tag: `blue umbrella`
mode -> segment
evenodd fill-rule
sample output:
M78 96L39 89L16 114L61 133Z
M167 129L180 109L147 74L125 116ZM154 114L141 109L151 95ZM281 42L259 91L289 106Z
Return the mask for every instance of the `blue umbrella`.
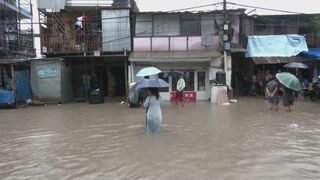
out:
M169 84L165 81L161 79L144 79L140 81L132 88L138 89L145 88L164 88L169 87Z
M141 77L155 75L161 73L162 71L155 67L148 67L141 69L136 75L137 77Z

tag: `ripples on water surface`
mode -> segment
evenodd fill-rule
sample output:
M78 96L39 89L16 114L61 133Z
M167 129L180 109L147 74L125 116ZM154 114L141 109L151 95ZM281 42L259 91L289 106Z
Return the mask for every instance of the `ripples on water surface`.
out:
M320 105L307 102L298 103L293 113L278 112L270 113L265 110L265 102L261 99L242 99L237 103L230 106L216 106L203 102L196 104L188 104L184 109L168 104L163 111L164 120L161 135L145 136L143 131L145 115L142 109L130 109L123 105L117 104L90 105L84 104L71 104L60 106L52 106L0 111L0 179L166 179L311 179L320 179Z

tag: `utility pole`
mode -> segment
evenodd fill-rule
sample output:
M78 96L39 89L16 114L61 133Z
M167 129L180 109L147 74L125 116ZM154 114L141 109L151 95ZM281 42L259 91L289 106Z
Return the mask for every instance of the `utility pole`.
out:
M229 71L228 73L228 68L229 61L228 63L229 56L230 44L229 40L228 33L230 26L229 28L229 23L227 11L227 4L226 0L223 0L223 43L224 61L224 70L226 77L226 84L230 89L231 87L231 75Z
M226 0L223 0L223 6L224 20L224 24L226 20Z
M223 48L225 52L226 48L226 44L228 43L228 31L229 27L227 11L227 4L226 0L223 0Z
M226 81L226 85L228 89L229 92L228 93L229 98L233 98L233 91L231 83L232 79L232 70L230 66L232 66L232 59L230 53L231 45L229 37L229 28L231 28L230 26L227 9L227 1L225 0L223 0L223 43L224 61L224 69Z

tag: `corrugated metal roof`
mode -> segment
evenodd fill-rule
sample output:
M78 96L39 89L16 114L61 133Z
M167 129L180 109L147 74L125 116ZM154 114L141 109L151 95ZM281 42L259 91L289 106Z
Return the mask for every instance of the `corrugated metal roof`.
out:
M257 65L262 64L277 64L293 62L303 62L310 61L310 59L302 57L298 57L294 56L295 57L256 57L252 58L254 63Z
M205 62L210 61L215 57L220 57L221 55L220 51L214 50L210 50L212 51L189 51L169 52L132 52L130 56L129 57L129 61L139 61L166 62Z
M31 61L30 59L0 59L0 64L12 64L25 63Z
M143 14L162 15L161 14L189 14L208 13L223 13L223 10L219 9L217 10L198 10L190 11L184 10L186 11L180 10L176 11L178 10L162 11L145 11L137 13L138 15ZM231 13L245 13L243 12L247 9L241 8L237 8L239 9L229 9L228 12Z

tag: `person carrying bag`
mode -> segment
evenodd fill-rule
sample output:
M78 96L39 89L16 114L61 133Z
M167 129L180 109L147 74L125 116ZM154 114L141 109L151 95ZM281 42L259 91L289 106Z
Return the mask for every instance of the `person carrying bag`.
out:
M162 120L162 114L161 109L162 103L162 99L159 94L159 90L156 88L150 88L149 91L150 94L146 99L143 106L146 110L147 114L146 121L146 126L145 130L146 134L148 134L159 133L160 131Z

